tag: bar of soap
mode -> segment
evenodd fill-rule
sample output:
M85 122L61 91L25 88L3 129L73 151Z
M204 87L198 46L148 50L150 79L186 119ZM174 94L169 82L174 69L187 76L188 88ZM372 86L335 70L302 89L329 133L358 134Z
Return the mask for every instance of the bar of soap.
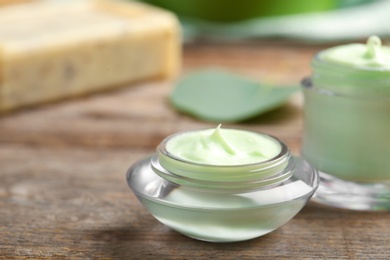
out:
M6 111L25 106L29 106L74 96L78 96L97 91L113 88L127 83L150 78L171 77L177 74L181 59L179 24L175 16L168 12L137 2L98 0L69 0L67 1L35 1L30 3L11 5L0 8L0 111Z

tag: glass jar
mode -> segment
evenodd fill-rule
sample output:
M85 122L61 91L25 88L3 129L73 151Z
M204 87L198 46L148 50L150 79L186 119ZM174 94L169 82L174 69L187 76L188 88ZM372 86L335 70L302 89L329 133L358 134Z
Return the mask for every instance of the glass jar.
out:
M318 54L312 62L313 73L311 78L303 80L303 88L305 100L304 111L304 129L302 153L304 158L320 172L320 186L314 197L316 201L329 205L342 208L361 210L390 210L390 87L390 72L375 68L352 68L324 62Z
M229 242L246 240L258 237L268 233L283 225L300 211L312 196L318 185L318 179L317 172L310 165L298 158L292 157L286 145L275 138L280 144L281 150L280 154L269 160L259 163L240 165L210 165L191 162L174 156L167 151L166 146L170 139L181 133L177 133L167 138L158 146L155 154L134 164L127 172L127 182L139 200L157 220L184 235L201 240L215 242Z

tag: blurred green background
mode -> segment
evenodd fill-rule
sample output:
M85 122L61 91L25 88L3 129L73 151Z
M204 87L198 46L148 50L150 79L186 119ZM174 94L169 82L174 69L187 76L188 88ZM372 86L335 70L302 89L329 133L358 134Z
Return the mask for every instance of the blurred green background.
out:
M317 43L336 42L350 42L363 41L372 35L377 35L386 40L390 37L390 29L388 25L390 14L390 0L243 0L239 1L233 0L139 0L170 10L177 14L183 26L183 33L185 42L190 42L199 38L217 40L238 40L252 38L273 38L294 40Z
M348 7L372 1L373 0L243 0L239 1L235 0L187 0L183 1L173 0L142 0L144 1L173 11L181 16L189 17L219 22L231 22L260 17L265 17L316 12L332 10L335 9Z

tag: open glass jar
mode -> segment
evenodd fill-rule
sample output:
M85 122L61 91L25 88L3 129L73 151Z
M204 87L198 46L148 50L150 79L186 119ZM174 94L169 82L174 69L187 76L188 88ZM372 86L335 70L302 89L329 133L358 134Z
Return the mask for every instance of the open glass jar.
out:
M184 133L179 133L168 137L157 147L157 152L151 156L134 164L127 172L127 181L129 186L143 205L147 208L154 217L164 224L184 235L201 240L215 242L229 242L246 240L258 237L268 233L283 225L300 211L312 196L318 185L317 172L310 165L298 158L292 157L287 147L277 139L270 136L261 134L280 145L280 153L271 159L257 163L234 165L217 165L196 163L176 156L170 153L167 146L171 139Z
M325 61L319 53L312 62L313 76L303 81L303 87L305 100L304 115L303 157L319 171L321 181L320 186L314 197L315 201L332 206L349 209L362 210L390 210L390 86L390 70L384 70L378 66L370 68L366 67L358 68L335 64Z

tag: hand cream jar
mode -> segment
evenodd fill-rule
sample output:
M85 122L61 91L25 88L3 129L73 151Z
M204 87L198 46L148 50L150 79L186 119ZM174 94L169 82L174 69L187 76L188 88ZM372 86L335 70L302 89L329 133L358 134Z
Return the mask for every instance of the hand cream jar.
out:
M305 101L304 110L304 130L302 154L305 159L319 171L321 183L313 199L321 203L336 207L359 210L390 210L390 47L382 47L379 37L371 36L366 45L360 44L350 44L327 49L317 54L312 63L313 73L310 79L304 79L303 84Z
M299 212L312 196L318 185L317 171L304 161L291 155L286 145L277 139L268 135L248 131L232 129L222 129L218 128L173 134L161 142L155 154L134 164L127 172L127 182L139 200L157 220L180 233L196 239L214 242L229 242L246 240L258 237L273 231L284 224Z

